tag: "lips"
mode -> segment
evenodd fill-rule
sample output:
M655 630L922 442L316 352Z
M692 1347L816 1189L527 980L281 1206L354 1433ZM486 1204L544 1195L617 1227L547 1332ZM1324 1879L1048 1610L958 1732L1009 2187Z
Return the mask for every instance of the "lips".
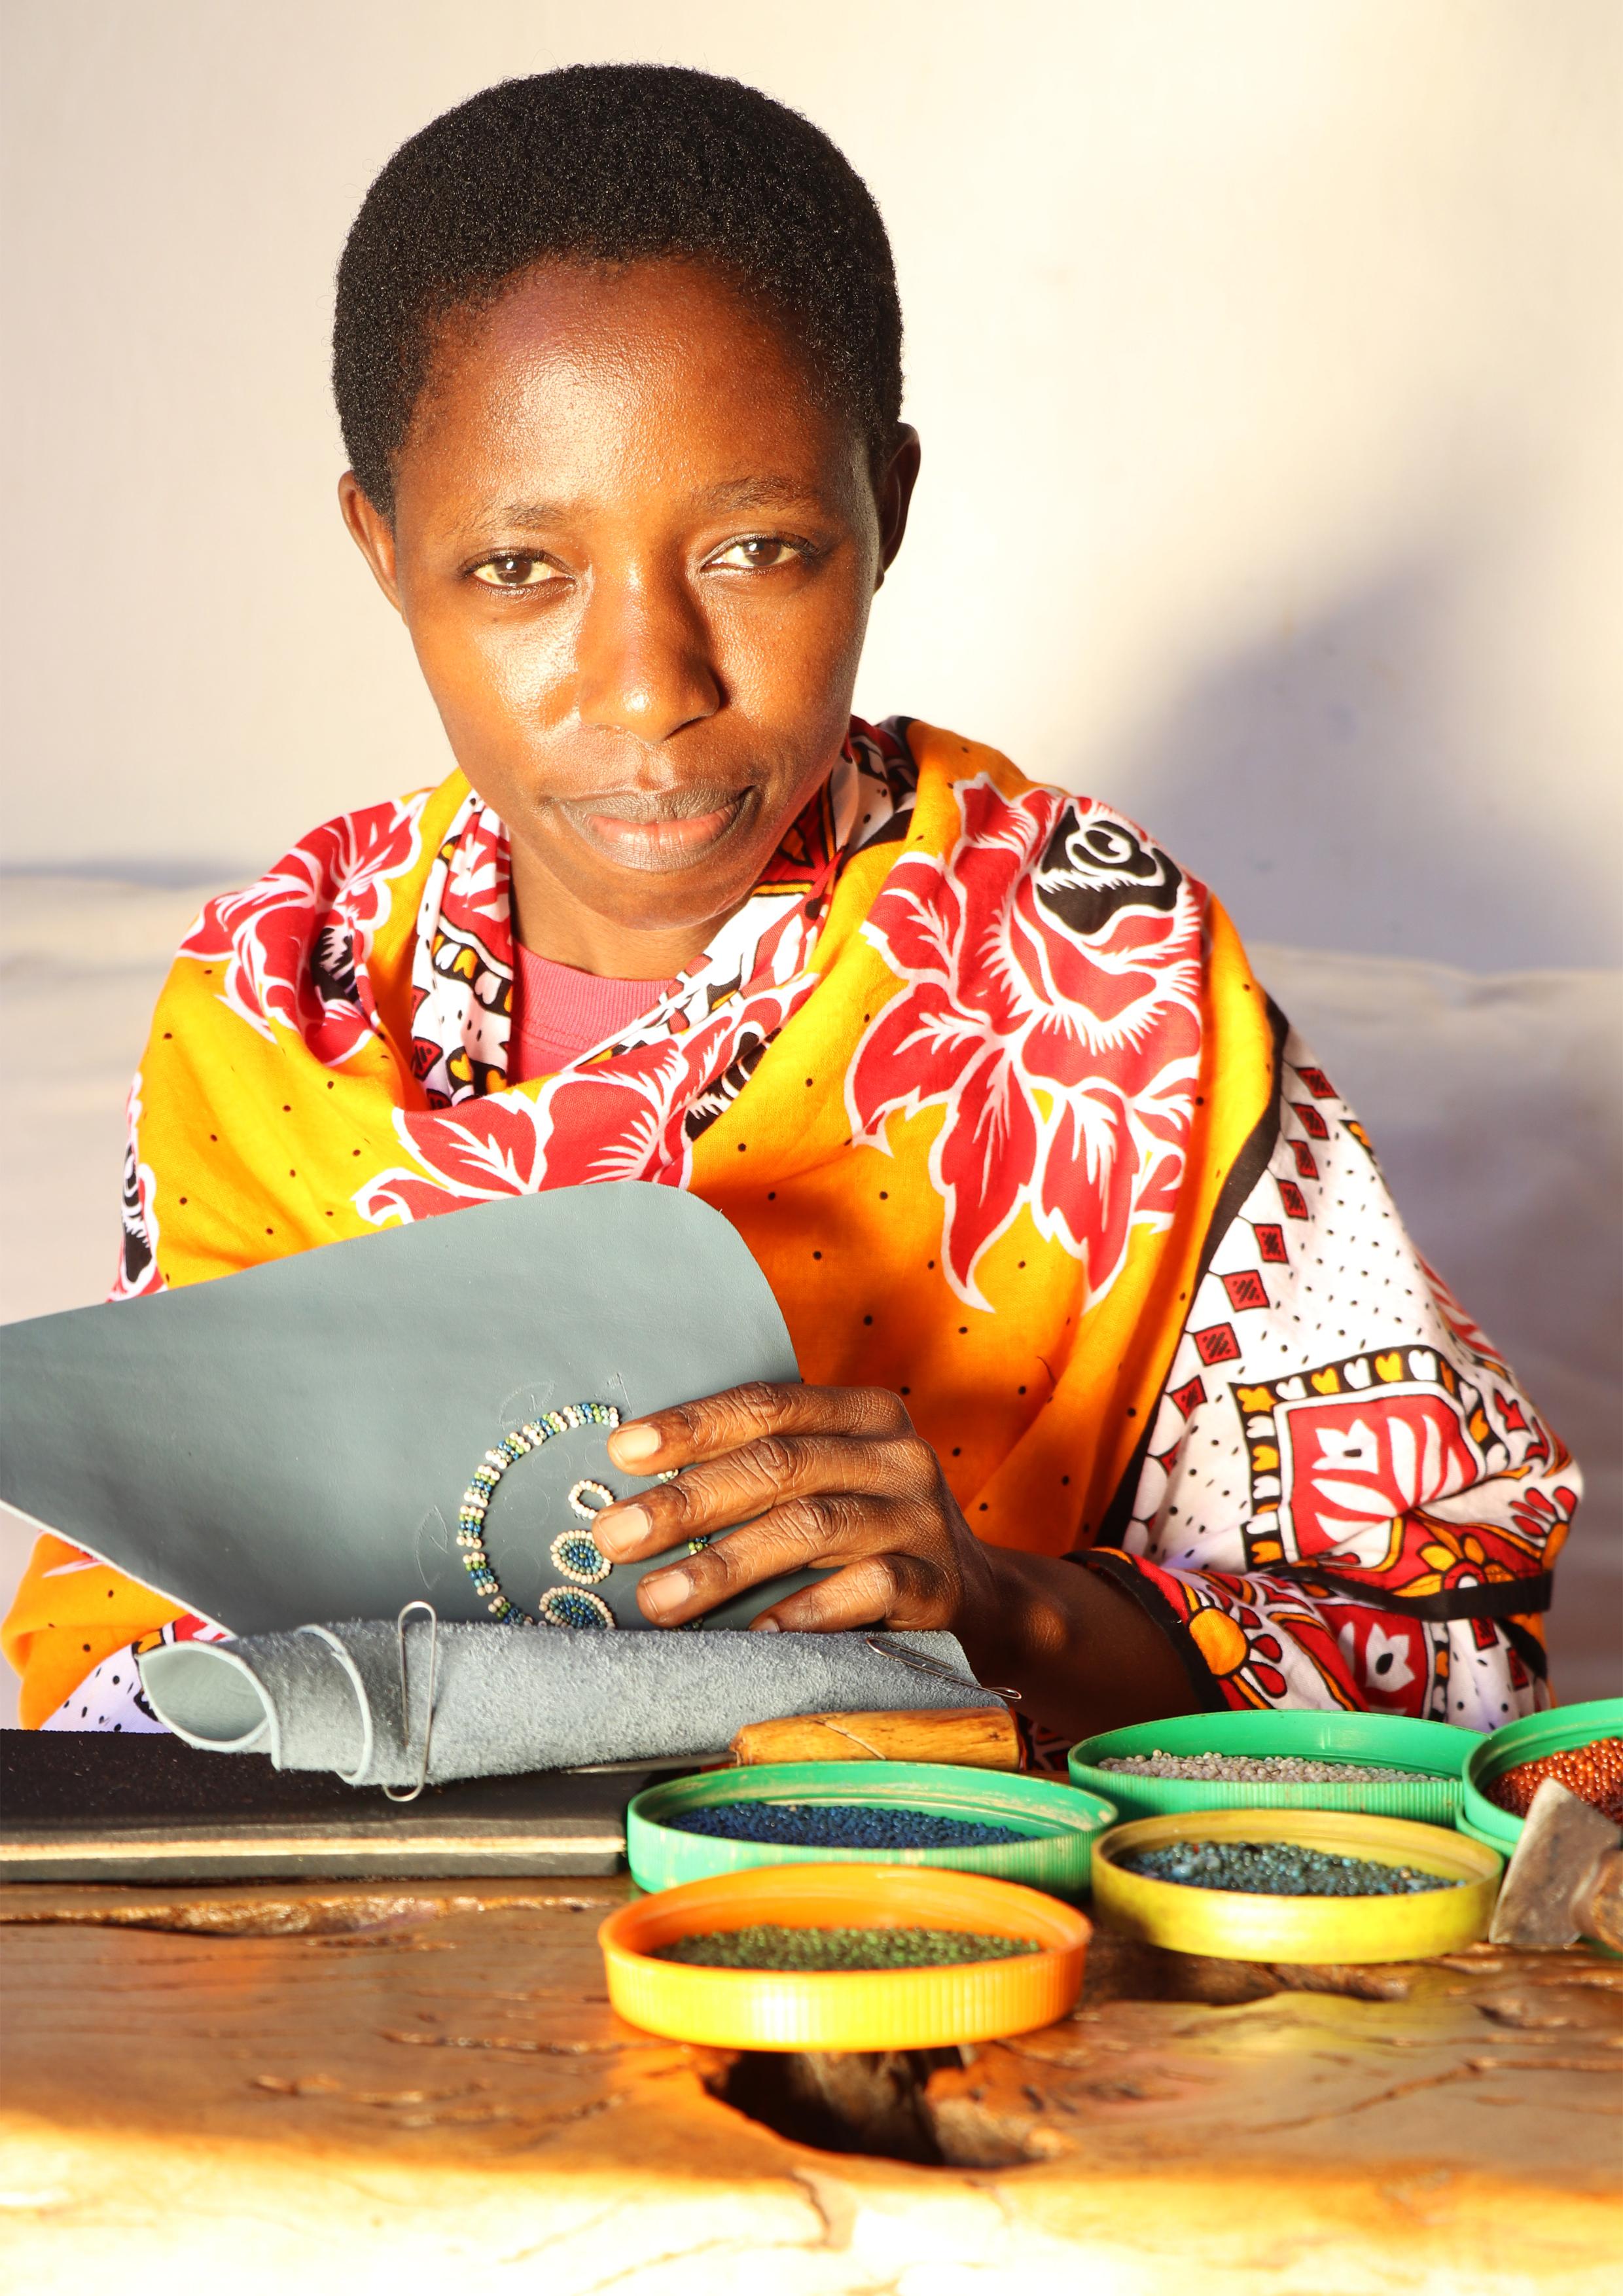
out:
M692 865L733 831L753 795L753 791L723 791L711 788L655 791L619 791L561 802L561 808L578 832L619 866L652 872L675 871Z

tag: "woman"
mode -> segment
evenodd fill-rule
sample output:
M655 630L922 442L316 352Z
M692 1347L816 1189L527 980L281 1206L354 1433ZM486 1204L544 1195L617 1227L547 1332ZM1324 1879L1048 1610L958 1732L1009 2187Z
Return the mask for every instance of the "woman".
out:
M919 444L900 418L900 319L884 227L864 186L820 133L758 94L686 70L594 66L488 89L408 142L370 191L340 267L333 372L348 453L342 513L381 589L404 618L458 764L443 785L326 824L248 890L211 902L180 951L132 1095L120 1296L184 1283L515 1191L619 1177L693 1188L734 1221L781 1300L807 1383L704 1398L619 1431L619 1464L682 1476L597 1518L603 1550L628 1561L747 1523L642 1582L651 1620L682 1625L740 1589L808 1563L834 1574L766 1610L756 1630L942 1626L1059 1737L1208 1705L1367 1706L1489 1727L1545 1699L1539 1620L1578 1483L1562 1447L1406 1240L1362 1130L1253 979L1223 910L1172 860L1107 807L1029 783L998 754L917 722L865 726L848 714L870 601L903 539ZM144 1727L129 1645L211 1629L53 1538L44 1539L6 1627L28 1721L51 1727Z

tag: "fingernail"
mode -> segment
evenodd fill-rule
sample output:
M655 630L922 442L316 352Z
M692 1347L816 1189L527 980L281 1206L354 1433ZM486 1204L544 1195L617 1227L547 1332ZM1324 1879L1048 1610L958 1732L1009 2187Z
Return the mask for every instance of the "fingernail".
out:
M661 1447L661 1439L657 1431L646 1424L634 1424L618 1430L610 1437L607 1447L612 1457L621 1465L630 1465L655 1456Z
M779 1622L775 1619L767 1618L755 1622L751 1630L759 1633L775 1633L782 1631Z
M646 1597L648 1605L656 1614L661 1615L679 1606L692 1593L693 1582L689 1572L677 1569L643 1578L641 1590Z
M651 1526L651 1520L644 1507L632 1502L601 1510L593 1525L594 1535L601 1547L606 1532L616 1546L634 1543L646 1534Z

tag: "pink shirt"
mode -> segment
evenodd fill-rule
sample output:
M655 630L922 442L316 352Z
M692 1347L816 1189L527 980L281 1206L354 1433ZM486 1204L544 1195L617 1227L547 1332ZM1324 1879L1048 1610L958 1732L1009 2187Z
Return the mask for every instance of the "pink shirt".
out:
M515 944L514 1006L509 1041L508 1079L512 1084L553 1074L589 1050L612 1037L649 1010L665 994L669 983L599 977L543 957Z

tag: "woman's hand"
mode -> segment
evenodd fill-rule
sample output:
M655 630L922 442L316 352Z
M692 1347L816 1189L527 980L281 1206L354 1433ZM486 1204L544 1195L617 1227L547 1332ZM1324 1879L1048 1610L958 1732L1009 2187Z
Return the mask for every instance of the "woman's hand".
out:
M901 1399L889 1390L755 1383L630 1422L608 1439L614 1464L643 1476L684 1469L676 1478L597 1513L593 1529L600 1549L614 1562L643 1561L701 1536L714 1543L643 1578L637 1594L642 1611L659 1627L682 1626L759 1583L804 1569L829 1569L832 1575L773 1604L753 1621L754 1630L827 1631L877 1625L954 1631L981 1682L1012 1685L1024 1696L1023 1714L1071 1736L1186 1710L1192 1687L1171 1643L1135 1600L1073 1560L992 1547L975 1539L949 1489L938 1455L914 1431Z
M821 1631L874 1625L963 1631L966 1620L996 1615L993 1553L974 1539L948 1488L937 1453L914 1431L904 1404L890 1390L756 1383L647 1415L616 1431L607 1447L617 1466L645 1476L681 1468L680 1476L598 1513L593 1529L601 1549L613 1562L640 1562L695 1538L730 1535L642 1580L637 1595L643 1613L660 1627L679 1627L763 1581L809 1568L832 1569L835 1575L775 1603L753 1622L755 1630Z

